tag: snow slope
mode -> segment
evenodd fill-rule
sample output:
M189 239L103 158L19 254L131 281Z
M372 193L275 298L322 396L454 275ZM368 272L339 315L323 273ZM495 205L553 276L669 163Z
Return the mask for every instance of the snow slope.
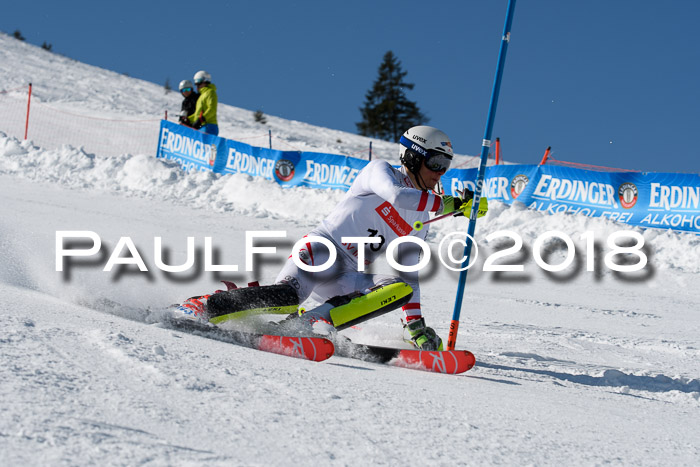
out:
M462 376L436 375L336 357L319 364L272 355L165 329L158 322L162 308L187 297L217 289L219 280L271 282L293 243L322 219L343 193L289 188L241 175L185 174L172 162L157 160L150 154L96 154L71 146L52 148L16 139L0 127L0 380L0 465L293 465L394 465L421 462L439 465L531 464L544 465L576 464L697 465L700 460L700 343L700 241L697 236L652 230L642 232L650 264L636 274L614 273L602 261L608 235L628 227L605 220L565 215L549 216L495 203L477 226L480 255L469 276L457 347L474 351L478 366ZM0 82L6 90L32 81L42 93L39 98L67 111L76 106L126 118L142 116L145 105L177 107L180 97L163 95L161 87L65 59L0 35ZM423 301L428 322L445 337L454 302L457 277L434 260L423 275ZM347 153L367 141L356 136L269 117L270 125L292 143L315 150ZM560 273L546 273L532 261L534 241L548 230L560 230L577 242L576 263ZM66 263L65 272L56 272L56 231L95 231L104 246L98 256ZM514 231L526 247L508 260L525 264L524 273L483 273L484 259L498 247L485 241L487 235L503 230ZM390 313L347 332L353 339L387 345L401 344L400 313ZM279 250L257 262L253 272L245 272L245 231L286 231L287 237L270 243ZM155 266L154 239L161 236L171 265L185 262L187 236L193 236L199 253L195 269L181 273L164 273ZM150 271L142 272L133 266L102 271L120 237L130 237ZM202 270L203 237L211 237L220 264L239 264L239 272L213 273ZM230 135L256 130L250 111L222 106ZM467 230L463 219L435 223L429 238L435 244L453 232ZM595 271L586 271L585 249L579 235L591 230L599 246ZM545 250L552 265L563 260L563 252L554 245ZM70 77L80 76L91 84L78 89ZM130 87L130 99L119 98L125 85ZM387 144L385 157L390 158L396 148Z

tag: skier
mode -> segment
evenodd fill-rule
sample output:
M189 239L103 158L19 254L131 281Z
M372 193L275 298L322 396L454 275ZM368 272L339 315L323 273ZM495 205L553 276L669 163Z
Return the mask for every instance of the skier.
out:
M199 70L194 76L193 80L199 94L194 114L188 116L191 126L205 133L217 135L219 131L217 119L217 107L218 103L217 88L211 81L211 75L203 70Z
M453 157L451 141L445 133L430 126L416 126L406 131L400 139L400 168L396 169L384 160L371 161L357 176L346 195L325 220L307 235L308 242L299 251L298 260L307 267L302 268L290 257L277 277L275 285L235 289L208 296L206 316L216 322L241 311L273 307L290 307L294 310L309 297L325 303L314 309L291 316L314 328L328 326L340 330L400 307L405 312L406 328L415 347L425 350L443 350L442 340L425 322L422 312L418 272L403 273L401 277L363 273L363 268L385 252L392 240L409 235L425 240L429 226L417 231L412 228L415 221L427 222L430 212L441 214L470 215L473 192L465 190L461 197L441 196L434 192ZM419 264L421 250L418 244L406 242L397 247L399 265L410 266ZM357 242L343 241L343 237L368 237L375 242L361 245ZM325 271L311 272L304 270L322 265L332 261L332 266ZM488 208L485 199L479 206L479 216L483 216ZM357 263L364 258L364 264Z
M199 95L194 89L193 83L189 80L182 80L179 84L179 90L183 97L180 116L179 123L187 126L191 126L188 117L195 114L196 105Z

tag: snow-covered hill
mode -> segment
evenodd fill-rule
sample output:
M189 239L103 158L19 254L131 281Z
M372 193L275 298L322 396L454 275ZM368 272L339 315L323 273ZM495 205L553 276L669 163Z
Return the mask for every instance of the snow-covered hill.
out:
M109 138L113 131L110 123L127 120L144 122L143 126L153 127L153 146L148 148L155 150L159 121L167 110L171 122L179 115L182 98L177 91L166 93L163 86L84 64L17 40L0 32L0 91L12 90L9 96L17 99L16 115L0 114L0 124L16 126L17 137L24 135L26 103L26 85L33 83L32 104L38 106L45 104L54 110L66 112L54 121L54 125L73 124L73 133L81 134L80 124L90 125L90 131L83 131L92 139ZM272 132L274 149L324 152L366 158L371 140L373 157L393 159L399 150L396 144L348 133L266 115L267 124L256 123L253 110L242 109L222 102L218 108L220 136L258 146L268 146L268 131ZM104 120L85 122L77 117L75 122L63 122L79 115ZM468 165L473 157L461 156L456 163ZM39 118L40 107L32 110L32 119ZM30 121L30 138L36 124ZM10 103L0 100L0 109ZM55 141L49 139L48 143L60 142L60 137L56 136ZM86 145L84 141L73 146ZM181 79L193 79L188 75ZM37 139L47 135L35 135Z
M469 275L457 347L474 351L478 366L462 376L435 375L335 357L321 364L295 360L171 331L158 325L159 310L184 298L216 289L220 280L272 282L292 243L320 221L340 198L342 192L281 188L273 183L241 175L185 174L174 163L154 159L153 154L120 152L115 157L70 146L49 149L33 141L21 141L0 126L0 382L0 465L193 465L394 465L420 462L439 465L532 464L639 464L694 465L700 461L700 345L700 241L697 236L663 231L641 231L649 264L634 274L615 273L603 263L608 236L627 227L605 220L566 215L549 216L495 203L476 228L481 253ZM139 118L179 107L179 95L164 95L162 87L82 64L0 35L0 87L10 89L34 82L37 100L67 111L86 108L97 115ZM269 117L273 132L301 149L347 153L367 147L367 138ZM423 275L423 302L428 323L445 337L453 306L457 277L434 260ZM219 274L203 271L201 264L184 274L165 274L155 266L154 237L162 237L171 265L185 262L187 236L193 236L201 254L205 237L211 237L221 264L238 264L240 272ZM532 260L535 241L550 229L564 232L577 243L574 264L560 273L546 273ZM102 240L102 250L96 257L67 261L64 272L56 272L56 231L94 231ZM526 266L522 273L484 273L484 261L497 247L485 237L507 229L523 239L524 249L506 259ZM279 253L259 262L253 272L245 272L244 234L251 230L286 230L288 239L274 243ZM391 313L347 333L359 341L401 346L400 313ZM221 105L222 135L241 140L261 132L250 111ZM144 273L133 267L102 271L121 236L131 238L150 271ZM435 244L453 232L467 230L463 218L434 223L429 239ZM595 270L588 272L584 232L591 232L597 244ZM564 251L551 246L543 251L552 265L562 261ZM396 146L375 143L375 154L392 159ZM63 122L76 136L87 129ZM98 124L90 132L104 131Z

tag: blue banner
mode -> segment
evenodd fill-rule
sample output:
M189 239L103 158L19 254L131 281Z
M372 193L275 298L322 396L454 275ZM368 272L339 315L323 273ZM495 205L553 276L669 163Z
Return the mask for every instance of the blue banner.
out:
M529 182L537 174L538 165L499 165L487 167L485 171L484 185L481 194L491 200L496 200L511 204L522 193ZM442 178L443 187L446 194L453 195L465 188L475 192L475 182L477 175L478 168L448 170Z
M530 182L518 200L524 203L531 209L552 213L567 212L586 215L592 217L604 216L617 221L634 225L700 233L700 176L692 174L651 173L629 172L596 172L573 168L553 166L540 166L538 170L537 177Z
M301 185L316 188L330 188L347 190L353 182L358 174L368 163L368 161L351 157L320 153L308 152L296 153L299 154L299 160L295 164L297 172L291 182Z
M499 165L486 168L482 194L489 199L511 204L516 201L525 204L529 209L551 213L567 213L607 218L632 225L700 233L700 176L696 174L649 173L629 172L601 172L558 166L520 165ZM179 161L185 170L211 170L218 173L241 173L276 181L283 186L305 186L313 188L347 190L368 161L347 156L310 152L271 150L206 134L178 124L162 121L157 156ZM464 188L474 191L477 168L448 170L442 179L445 194L455 195Z
M619 222L633 225L700 233L700 176L696 174L649 173L631 172L602 172L557 166L519 165L502 165L487 167L482 194L490 200L498 200L511 205L515 201L523 203L530 209L550 213L567 213L598 217L606 217ZM446 194L454 194L465 187L473 191L477 172L477 168L449 170L442 179Z
M243 143L231 140L225 140L225 144L224 163L222 167L222 173L228 174L233 173L242 173L257 177L261 177L270 180L274 180L274 167L282 152L259 147L256 147Z
M325 189L329 188L347 190L361 169L369 163L365 160L332 154L292 151L282 151L252 146L247 144L202 133L187 127L163 120L161 125L157 156L179 161L185 170L211 170L218 173L242 173L275 181L284 186L303 186Z
M224 151L224 139L217 136L206 134L188 127L162 120L160 129L158 145L157 156L164 158L178 161L186 171L197 170L201 171L209 170L220 172L225 161L223 157L219 157Z

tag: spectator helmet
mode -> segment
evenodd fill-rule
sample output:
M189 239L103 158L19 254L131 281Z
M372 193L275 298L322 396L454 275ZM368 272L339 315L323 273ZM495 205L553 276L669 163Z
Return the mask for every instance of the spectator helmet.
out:
M179 90L181 93L183 89L190 88L190 90L192 90L194 86L190 80L182 80L179 84Z
M211 81L211 75L207 72L203 70L199 70L194 76L194 83L198 85L198 84L205 83L210 83Z

